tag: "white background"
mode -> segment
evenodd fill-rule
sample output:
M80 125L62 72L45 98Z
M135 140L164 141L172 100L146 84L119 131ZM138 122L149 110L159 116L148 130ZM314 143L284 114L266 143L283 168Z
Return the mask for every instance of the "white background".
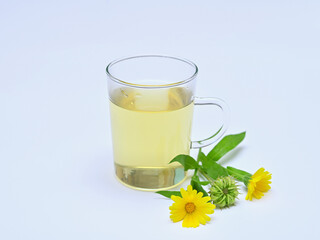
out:
M214 1L174 1L170 0L154 1L13 1L0 2L0 111L0 239L46 240L59 239L202 239L319 239L319 141L320 37L320 1L242 0ZM246 130L247 136L240 148L227 156L224 163L252 172L263 166L273 174L272 189L259 201L245 201L245 188L236 206L225 210L216 210L209 224L195 229L183 229L180 223L172 223L169 218L169 207L173 202L154 193L135 191L124 187L114 177L105 68L108 62L122 56L157 53L183 57L194 61L200 68L196 95L221 97L230 105L231 115L229 133L236 133ZM195 114L193 138L207 137L212 131L210 109L199 109Z

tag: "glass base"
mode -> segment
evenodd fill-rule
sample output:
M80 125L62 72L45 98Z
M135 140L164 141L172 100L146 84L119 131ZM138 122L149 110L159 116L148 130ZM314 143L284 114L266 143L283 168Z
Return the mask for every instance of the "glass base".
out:
M166 190L177 186L183 182L186 177L186 173L182 166L176 167L133 167L123 166L115 163L115 168L116 176L121 183L128 187L138 190L149 191L153 191Z

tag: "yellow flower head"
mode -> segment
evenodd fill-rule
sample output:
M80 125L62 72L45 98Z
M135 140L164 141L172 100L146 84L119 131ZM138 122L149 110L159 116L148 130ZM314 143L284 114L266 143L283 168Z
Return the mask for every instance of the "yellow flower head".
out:
M271 187L270 188L271 180L271 173L270 173L263 168L259 168L251 177L247 185L248 189L248 193L246 197L246 200L252 200L252 197L259 199L264 195L263 193L268 191Z
M183 220L182 225L184 227L198 227L200 223L204 225L210 220L210 217L205 214L213 214L215 207L215 205L210 203L210 196L203 197L203 193L192 189L191 185L187 186L187 191L182 188L180 190L182 197L172 195L171 198L174 202L169 208L170 210L170 217L174 223Z

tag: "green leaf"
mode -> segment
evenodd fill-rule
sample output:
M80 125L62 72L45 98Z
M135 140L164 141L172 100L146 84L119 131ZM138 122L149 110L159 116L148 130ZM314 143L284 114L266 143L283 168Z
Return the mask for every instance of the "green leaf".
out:
M181 197L181 195L180 191L159 191L155 192L157 193L168 198L171 198L172 195Z
M199 166L197 162L191 156L182 154L175 157L175 158L170 161L170 163L177 162L184 166L184 170L186 171L190 169L195 169L199 168Z
M216 179L219 177L227 176L229 175L227 169L223 167L219 164L215 162L212 162L211 161L210 166L207 170L206 168L207 175L210 175L208 176L215 180Z
M203 167L204 168L208 168L209 166L209 162L207 157L201 150L200 148L198 155L198 162L201 162Z
M199 183L204 186L208 185L209 184L211 183L208 181L200 181Z
M193 189L197 190L197 192L202 192L203 194L203 196L208 196L208 194L203 188L200 183L198 176L193 176L191 180L191 185Z
M227 153L233 149L239 144L240 144L245 137L246 133L247 132L243 132L239 134L225 136L209 153L207 156L209 162L210 161L217 161Z
M199 177L197 175L193 175L195 176L192 176L192 180L200 184L201 185L205 186L211 183L208 181L200 181Z
M201 147L199 150L198 157L197 158L198 162L203 162L207 160L207 158L205 154L201 151Z
M243 182L244 183L246 184L244 185L248 185L250 179L252 175L252 174L249 173L245 171L228 166L227 168L228 174L232 176L239 181Z

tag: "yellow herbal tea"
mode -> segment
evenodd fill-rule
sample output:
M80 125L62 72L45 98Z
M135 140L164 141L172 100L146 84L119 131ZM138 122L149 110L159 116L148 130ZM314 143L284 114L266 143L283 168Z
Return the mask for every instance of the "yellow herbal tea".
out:
M115 90L112 95L110 103L111 120L114 158L116 173L117 177L125 184L131 187L153 190L163 189L174 186L179 183L186 177L182 166L178 163L168 164L177 154L189 154L190 148L190 138L193 109L193 103L191 98L191 94L182 88L157 89L151 90L123 88Z

